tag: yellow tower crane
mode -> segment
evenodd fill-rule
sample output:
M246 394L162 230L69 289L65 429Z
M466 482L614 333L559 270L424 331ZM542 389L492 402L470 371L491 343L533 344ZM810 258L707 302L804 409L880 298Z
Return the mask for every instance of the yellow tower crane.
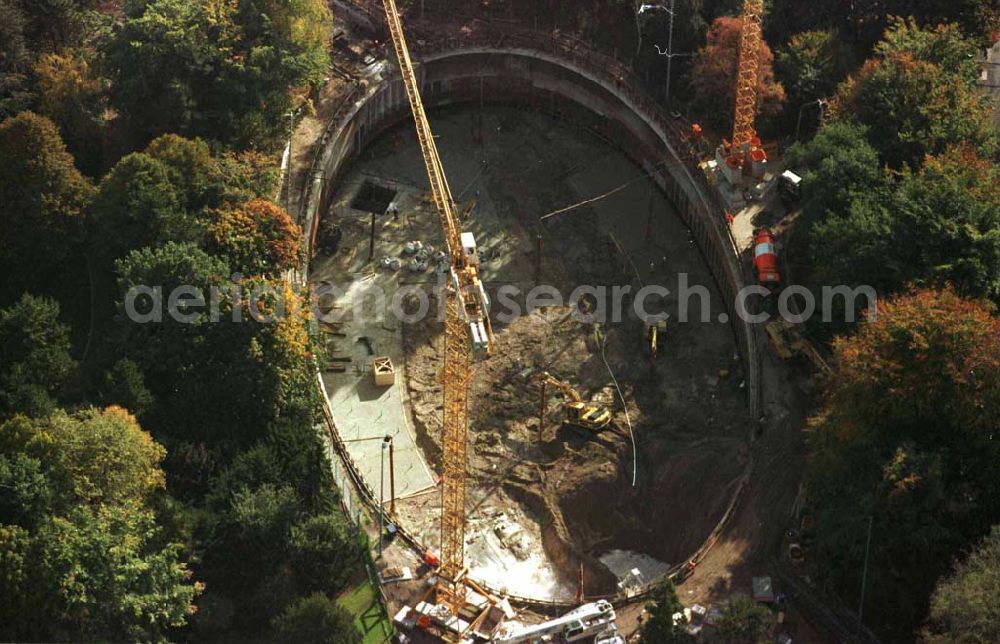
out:
M463 607L466 584L465 578L464 547L467 450L467 402L472 373L471 356L488 354L492 351L493 334L488 315L489 302L479 275L479 261L473 235L462 230L456 207L423 106L418 84L395 0L384 0L383 5L402 79L411 108L433 198L440 220L450 260L450 279L446 289L445 339L442 382L443 388L441 555L436 590L436 603L450 608L456 617Z

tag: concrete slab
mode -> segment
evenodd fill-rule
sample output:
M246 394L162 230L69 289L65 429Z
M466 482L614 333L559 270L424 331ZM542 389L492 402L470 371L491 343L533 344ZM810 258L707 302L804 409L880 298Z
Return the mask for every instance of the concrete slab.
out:
M345 290L336 300L333 315L327 319L335 320L336 333L328 335L328 355L347 367L343 372L325 372L322 378L332 415L341 437L364 478L377 494L384 477L384 495L388 501L390 480L388 454L382 455L381 437L393 437L396 498L403 498L435 487L436 481L419 448L403 404L405 380L401 325L390 312L393 298L401 283L397 274L381 272L368 262L368 239L365 235L345 235L345 243L354 246L346 249L341 265L325 264L317 266L312 277L314 283L327 280ZM333 207L343 221L355 223L355 229L370 225L370 215L349 207L355 191L347 189ZM397 369L396 382L389 386L376 386L371 371L371 359L375 356L388 356ZM418 189L401 189L397 201L404 208L412 208L421 197ZM376 216L377 227L399 224L386 215ZM384 254L400 250L379 247L377 252ZM423 276L433 282L433 273Z

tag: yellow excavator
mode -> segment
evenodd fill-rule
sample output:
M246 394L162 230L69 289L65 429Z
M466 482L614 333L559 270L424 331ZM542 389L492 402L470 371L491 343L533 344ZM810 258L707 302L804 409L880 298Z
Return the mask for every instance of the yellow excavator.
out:
M799 326L782 318L770 321L764 326L776 354L781 358L785 360L789 359L795 355L803 355L823 374L828 375L832 374L832 369L820 353L814 344L804 336Z
M545 389L548 384L565 394L566 400L563 404L564 422L596 432L602 430L610 424L613 415L606 406L591 402L584 402L578 392L571 386L546 372L541 372L540 377L542 388L542 411L541 426L544 426L544 414L546 406Z

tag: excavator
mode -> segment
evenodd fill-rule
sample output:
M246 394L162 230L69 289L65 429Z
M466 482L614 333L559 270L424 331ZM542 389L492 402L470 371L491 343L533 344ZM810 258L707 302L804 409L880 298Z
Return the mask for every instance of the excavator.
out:
M571 386L547 372L542 372L539 377L542 384L542 425L544 425L545 389L548 384L565 394L566 400L563 404L563 422L596 432L602 430L610 424L612 417L610 410L605 406L591 402L584 402L578 392Z
M804 336L799 326L782 318L766 322L765 328L776 354L781 358L785 360L789 359L796 355L803 355L813 364L820 373L827 375L832 374L832 369L820 353L816 346Z

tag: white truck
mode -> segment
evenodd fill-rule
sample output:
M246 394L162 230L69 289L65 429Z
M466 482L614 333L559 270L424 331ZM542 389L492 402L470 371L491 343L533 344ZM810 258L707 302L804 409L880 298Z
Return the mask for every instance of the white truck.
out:
M616 618L613 606L605 600L583 605L558 618L536 625L505 625L492 641L498 644L525 644L566 642L613 644L623 641L617 633Z

